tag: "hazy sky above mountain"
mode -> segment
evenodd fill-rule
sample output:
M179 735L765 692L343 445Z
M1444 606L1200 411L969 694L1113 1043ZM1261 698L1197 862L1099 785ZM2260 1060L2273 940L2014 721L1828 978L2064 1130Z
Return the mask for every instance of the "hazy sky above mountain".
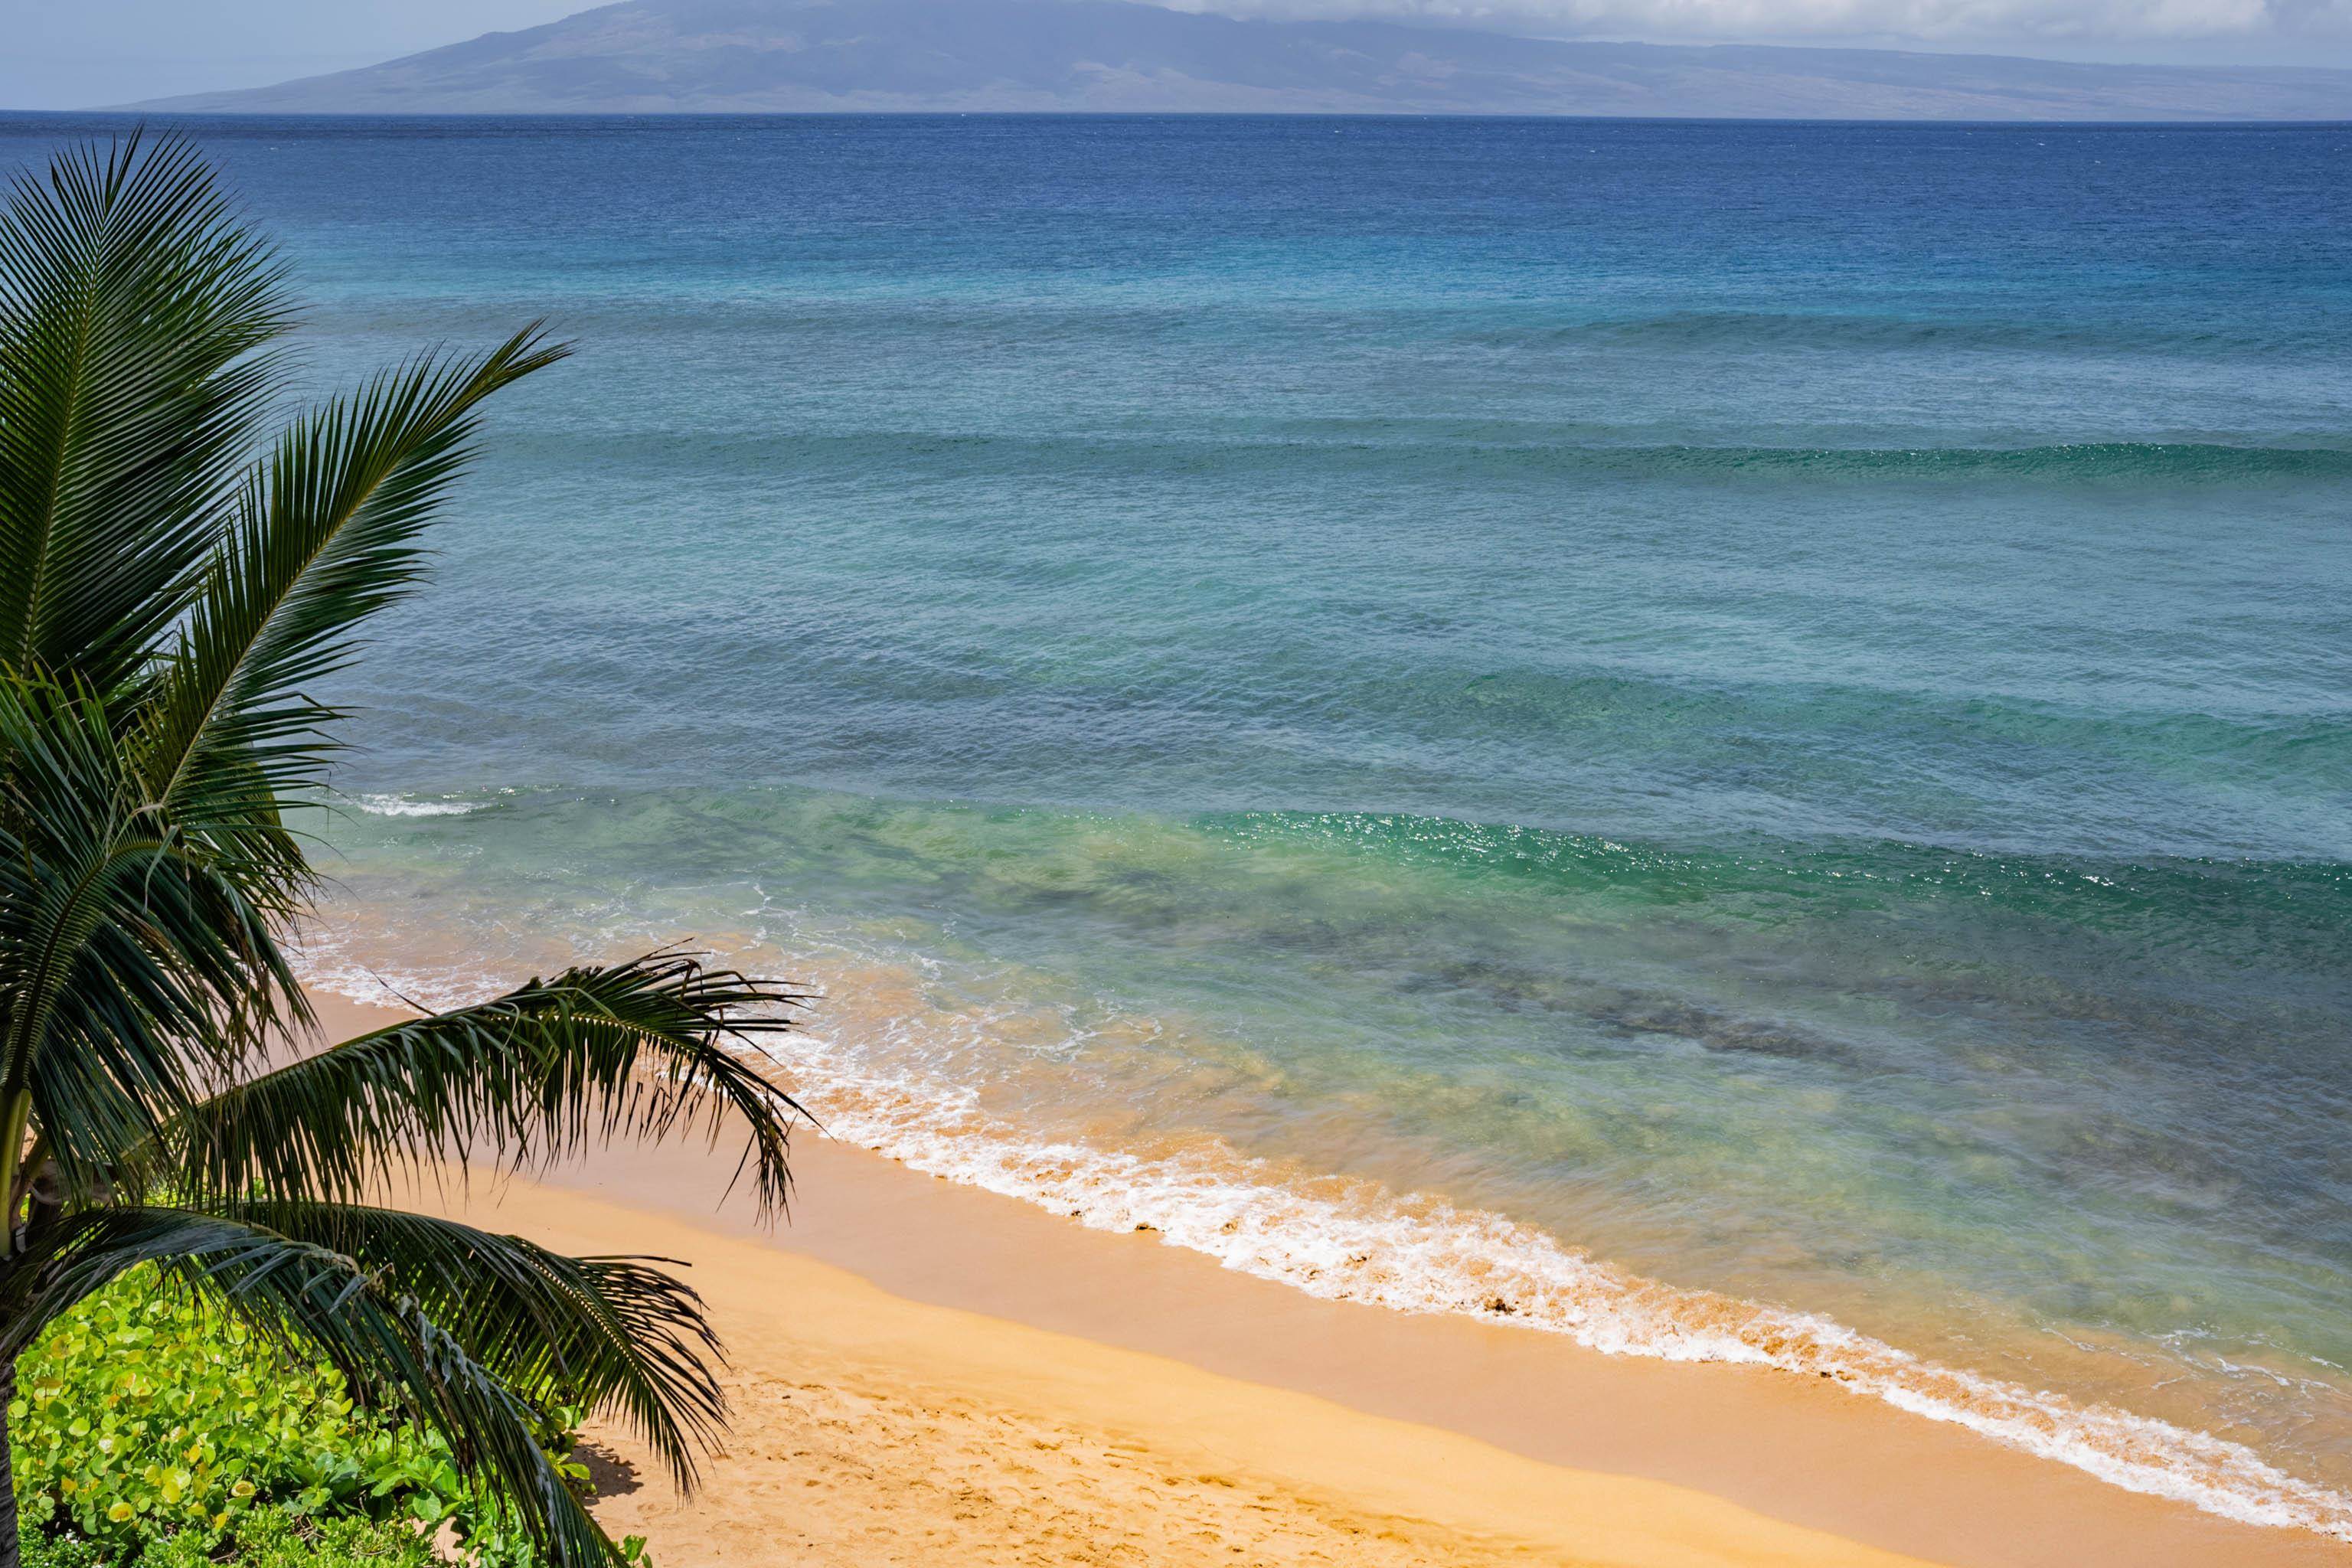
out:
M2352 66L2352 0L1176 0L1176 8L1291 18L1382 16L1552 36L1655 41L1835 44L2011 53L2080 59ZM248 86L353 67L494 31L527 27L585 8L583 0L0 0L0 108L61 108Z

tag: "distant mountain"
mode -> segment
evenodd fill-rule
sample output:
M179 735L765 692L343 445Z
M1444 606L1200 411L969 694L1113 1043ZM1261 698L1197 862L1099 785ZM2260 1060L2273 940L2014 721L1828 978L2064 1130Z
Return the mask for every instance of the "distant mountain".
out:
M1889 51L1559 42L1382 23L1240 20L1118 0L625 0L526 31L498 33L374 66L258 89L173 98L135 107L174 111L349 113L988 110L1374 112L1937 120L2352 120L2352 70L2123 66Z

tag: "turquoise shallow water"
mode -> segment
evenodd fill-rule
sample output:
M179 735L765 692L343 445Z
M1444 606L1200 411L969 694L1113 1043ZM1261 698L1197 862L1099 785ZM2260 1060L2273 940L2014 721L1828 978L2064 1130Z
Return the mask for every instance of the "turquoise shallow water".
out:
M1318 1289L1428 1310L1494 1310L1620 1351L1779 1360L2225 1512L2352 1530L2352 211L2345 128L1937 128L1448 121L934 120L203 123L201 131L319 300L306 340L321 383L437 337L472 342L546 313L582 352L502 406L427 597L398 612L340 694L360 706L321 972L449 996L566 958L689 934L824 991L793 1075L835 1127L925 1163ZM85 122L0 119L10 163Z

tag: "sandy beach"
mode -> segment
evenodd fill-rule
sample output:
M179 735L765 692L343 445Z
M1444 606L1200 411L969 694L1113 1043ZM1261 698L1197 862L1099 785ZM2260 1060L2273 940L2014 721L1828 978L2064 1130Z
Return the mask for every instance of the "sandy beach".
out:
M2342 1562L2342 1548L2313 1535L2236 1525L2166 1500L2135 1496L1964 1432L1778 1373L1612 1359L1520 1329L1315 1300L1141 1236L1107 1236L1013 1201L929 1178L811 1133L796 1142L797 1193L791 1222L768 1229L723 1192L730 1162L696 1146L614 1150L530 1180L480 1178L424 1201L572 1252L656 1254L685 1263L727 1340L736 1432L692 1499L679 1500L624 1435L595 1426L601 1519L614 1534L646 1534L662 1568L751 1562L839 1565L957 1563L1754 1564L2193 1568ZM384 1015L325 998L330 1028L348 1032Z
M814 1258L666 1225L659 1241L688 1258L730 1336L738 1438L709 1468L705 1494L682 1507L625 1437L600 1432L610 1493L597 1512L611 1531L648 1535L659 1562L895 1564L1261 1563L1409 1565L1577 1563L1642 1564L1821 1564L1827 1568L1892 1568L1913 1560L1769 1519L1681 1487L1547 1466L1437 1428L1370 1416L1309 1395L1221 1376L1176 1361L896 1296ZM489 1212L551 1244L586 1249L647 1223L643 1214L549 1188L513 1188Z

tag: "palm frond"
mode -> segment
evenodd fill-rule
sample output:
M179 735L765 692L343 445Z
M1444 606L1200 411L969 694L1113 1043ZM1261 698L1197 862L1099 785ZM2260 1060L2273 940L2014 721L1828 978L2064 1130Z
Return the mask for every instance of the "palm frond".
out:
M55 159L46 178L19 177L0 216L0 665L75 674L107 690L132 673L187 601L194 566L219 538L222 501L250 454L251 426L281 383L279 360L258 351L290 323L280 268L267 245L236 220L197 152L181 138L133 135L108 151L87 147Z
M697 1479L690 1445L709 1442L724 1422L725 1399L710 1367L719 1350L697 1293L642 1258L570 1258L516 1237L492 1234L459 1223L377 1207L297 1200L249 1202L223 1206L223 1214L362 1260L382 1287L410 1300L463 1345L469 1356L508 1388L616 1412L658 1453L682 1490Z
M154 1264L170 1282L194 1289L274 1339L321 1353L356 1383L395 1397L406 1417L442 1435L465 1474L488 1482L515 1512L553 1568L611 1568L620 1555L583 1510L535 1441L530 1412L414 1294L333 1247L278 1232L255 1218L173 1207L127 1205L92 1210L57 1224L0 1279L0 1353L17 1354L60 1312L140 1264Z
M598 1139L656 1137L702 1125L715 1141L734 1119L747 1140L736 1177L751 1173L763 1215L789 1197L789 1131L803 1108L727 1047L730 1038L748 1040L792 1026L775 1009L801 1000L794 993L674 953L656 953L609 967L578 968L472 1007L391 1025L230 1089L189 1110L172 1128L152 1165L159 1177L191 1192L226 1197L257 1188L278 1194L357 1201L373 1187L446 1157L487 1158L523 1168L563 1156Z
M129 790L121 739L101 699L50 682L0 674L0 1084L23 1089L73 1192L89 1192L125 1148L152 1136L197 1098L193 1080L206 1065L231 1067L303 1009L299 992L270 937L265 917L215 863L167 837Z
M250 475L236 499L235 522L204 574L188 622L172 652L142 741L147 790L178 830L220 839L247 861L274 860L290 881L302 870L299 845L277 822L281 802L317 783L334 745L324 728L338 713L305 694L306 688L349 660L356 624L408 592L423 565L418 537L469 457L478 405L492 394L567 354L531 327L476 360L428 354L376 379L355 396L332 400L287 433Z

